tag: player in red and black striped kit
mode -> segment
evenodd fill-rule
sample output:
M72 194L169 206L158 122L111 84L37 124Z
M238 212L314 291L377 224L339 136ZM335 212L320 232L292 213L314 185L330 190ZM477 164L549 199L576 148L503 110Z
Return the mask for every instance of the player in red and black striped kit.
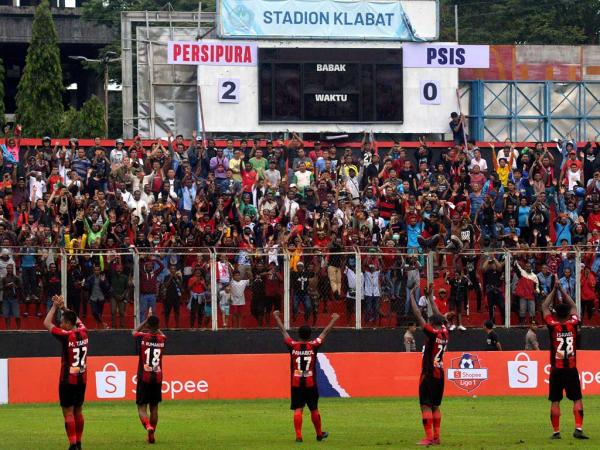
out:
M417 322L422 328L425 335L425 343L423 352L422 365L419 388L419 398L422 415L422 420L426 437L417 444L427 446L440 444L440 435L441 415L440 406L442 401L444 389L444 379L443 356L448 344L448 331L445 325L445 318L440 313L433 299L433 285L430 283L428 300L433 312L428 324L424 320L415 300L415 287L410 294L411 307Z
M283 335L285 342L289 349L291 358L291 408L294 412L294 425L296 436L296 442L302 442L302 419L304 406L308 406L311 413L311 419L315 428L317 441L321 441L328 437L328 432L322 431L321 417L318 408L318 402L319 396L316 375L316 368L317 352L326 336L333 327L340 315L333 314L330 322L317 339L310 340L312 331L310 327L305 325L299 328L299 341L293 340L289 335L281 321L279 311L273 311L274 318Z
M578 439L589 439L582 431L584 411L583 413L582 393L578 370L576 366L576 357L577 335L580 321L577 315L577 306L555 277L553 289L542 303L542 310L545 322L548 328L550 336L550 360L551 368L549 380L549 398L551 402L551 421L553 429L552 439L560 439L560 402L563 398L563 391L566 391L567 398L573 402L573 412L575 420L575 429L573 436ZM550 307L555 297L557 288L561 292L562 302L555 306L555 318L552 314Z
M138 351L138 365L136 395L136 402L140 420L148 435L147 439L152 445L155 441L155 433L158 421L158 406L162 399L162 384L163 378L162 359L165 349L166 337L159 328L159 319L152 314L152 309L150 308L147 319L136 328L132 333L137 341ZM148 416L148 407L150 412Z
M44 321L44 326L62 343L61 369L59 383L59 397L64 419L66 433L70 444L69 450L81 449L81 442L84 426L84 418L82 412L85 394L87 378L86 360L88 349L88 337L86 328L73 311L66 309L62 296L55 296L51 299L53 303ZM59 326L55 326L53 322L58 309L62 312Z

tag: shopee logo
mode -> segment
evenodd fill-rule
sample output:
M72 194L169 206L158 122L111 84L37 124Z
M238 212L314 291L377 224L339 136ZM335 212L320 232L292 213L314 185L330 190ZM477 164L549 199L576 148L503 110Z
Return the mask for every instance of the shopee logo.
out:
M168 394L171 399L175 399L177 395L183 392L192 394L196 392L201 393L207 393L209 389L209 383L205 380L200 380L196 381L190 380L185 381L173 380L164 380L162 383L162 388L161 390L163 394ZM131 380L135 387L137 385L137 375L134 375ZM130 391L135 394L137 389L134 388Z

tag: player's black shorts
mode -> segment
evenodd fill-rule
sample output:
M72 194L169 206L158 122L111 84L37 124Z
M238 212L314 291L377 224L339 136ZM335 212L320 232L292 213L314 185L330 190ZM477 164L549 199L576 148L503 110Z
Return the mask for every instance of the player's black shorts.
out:
M569 400L574 401L582 399L582 393L578 370L575 368L568 368L560 369L551 369L549 380L549 401L556 402L563 400L563 390L566 391L566 395Z
M61 407L79 407L83 405L84 401L86 388L86 384L77 384L59 383L59 398Z
M136 389L136 404L141 405L147 404L154 405L160 403L162 400L162 383L152 383L138 382Z
M430 375L422 375L420 380L419 389L419 401L421 405L433 407L434 406L440 406L442 401L444 390L444 377L436 378Z
M317 387L308 388L306 387L291 387L291 409L293 410L302 408L306 405L312 411L318 409L318 405L319 395Z

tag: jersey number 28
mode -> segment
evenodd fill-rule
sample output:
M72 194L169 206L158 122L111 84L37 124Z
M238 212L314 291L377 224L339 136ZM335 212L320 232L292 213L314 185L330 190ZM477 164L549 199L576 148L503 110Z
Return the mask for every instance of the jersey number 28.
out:
M561 359L566 359L572 357L574 354L574 338L571 336L563 338L564 337L556 337L558 343L557 350L557 356Z

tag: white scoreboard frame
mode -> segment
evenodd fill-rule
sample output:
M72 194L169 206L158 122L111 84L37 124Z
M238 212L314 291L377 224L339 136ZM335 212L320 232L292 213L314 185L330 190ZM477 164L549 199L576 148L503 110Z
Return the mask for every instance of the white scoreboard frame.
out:
M403 68L404 123L372 123L340 124L303 122L285 123L259 123L258 66L251 67L237 66L198 66L198 81L201 92L206 132L222 133L283 132L290 130L301 132L340 132L357 133L366 130L381 133L447 133L450 113L457 110L456 91L458 87L458 69L454 68L435 69L427 68ZM399 48L403 44L391 42L295 41L270 41L262 40L258 42L259 48L379 48ZM226 78L240 79L241 91L238 103L219 103L219 80ZM427 80L436 80L439 84L439 104L422 104L421 82Z

